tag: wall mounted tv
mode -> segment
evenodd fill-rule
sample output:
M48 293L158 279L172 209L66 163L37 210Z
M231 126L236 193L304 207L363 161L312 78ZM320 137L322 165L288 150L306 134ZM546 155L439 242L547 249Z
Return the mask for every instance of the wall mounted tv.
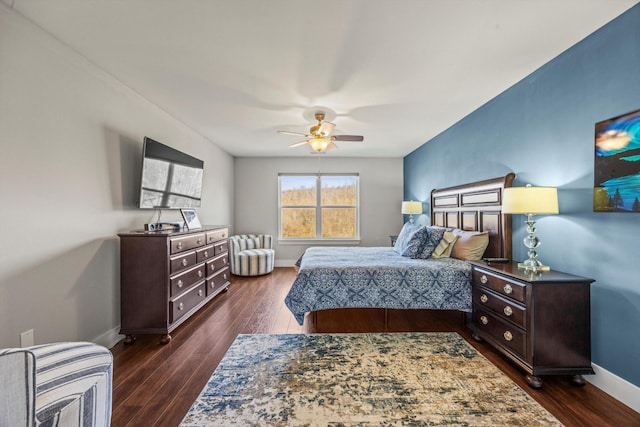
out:
M201 202L204 162L196 158L158 142L145 136L144 143L139 208L159 209L163 208L171 209L199 207Z

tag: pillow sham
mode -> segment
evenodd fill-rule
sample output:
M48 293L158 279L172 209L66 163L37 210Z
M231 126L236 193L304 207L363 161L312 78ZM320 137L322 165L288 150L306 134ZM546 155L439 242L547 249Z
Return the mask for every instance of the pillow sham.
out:
M426 241L427 241L428 235L427 227L421 226L411 237L399 255L406 257L413 258L419 258L420 254L421 254Z
M467 231L456 229L452 231L458 237L453 246L451 253L451 257L463 260L481 260L489 242L489 236L487 232L471 231Z
M394 249L398 254L402 255L406 249L415 233L419 230L424 226L417 224L408 222L405 223L398 236L394 245Z
M431 226L426 227L427 231L427 237L421 252L418 257L422 259L426 259L430 258L432 254L442 239L447 229L443 227Z
M433 252L431 258L439 259L440 258L446 258L450 257L453 248L455 243L458 238L459 237L450 231L445 231L443 236Z

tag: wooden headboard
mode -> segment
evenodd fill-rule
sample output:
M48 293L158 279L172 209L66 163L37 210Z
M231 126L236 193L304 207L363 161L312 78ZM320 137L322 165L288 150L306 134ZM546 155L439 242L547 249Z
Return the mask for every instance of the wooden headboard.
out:
M502 257L512 259L512 234L511 215L502 213L502 197L503 189L511 186L515 177L515 173L510 173L503 177L475 182L441 189L434 189L431 193L431 225L456 228L467 230L487 231L489 235L489 245L485 253L485 257Z

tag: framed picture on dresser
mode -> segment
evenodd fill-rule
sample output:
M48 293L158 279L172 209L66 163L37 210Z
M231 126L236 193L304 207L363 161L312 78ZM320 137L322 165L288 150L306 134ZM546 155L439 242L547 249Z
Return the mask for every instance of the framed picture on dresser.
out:
M185 227L190 230L202 228L202 226L196 213L195 209L181 209L181 213L183 218L185 222Z

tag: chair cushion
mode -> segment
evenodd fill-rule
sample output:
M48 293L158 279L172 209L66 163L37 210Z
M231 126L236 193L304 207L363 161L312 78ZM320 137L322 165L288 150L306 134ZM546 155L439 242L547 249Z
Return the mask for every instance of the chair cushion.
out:
M250 276L266 274L273 271L274 265L275 251L272 249L257 248L259 249L247 249L234 254L234 258L232 264L232 273L236 275L245 276Z

